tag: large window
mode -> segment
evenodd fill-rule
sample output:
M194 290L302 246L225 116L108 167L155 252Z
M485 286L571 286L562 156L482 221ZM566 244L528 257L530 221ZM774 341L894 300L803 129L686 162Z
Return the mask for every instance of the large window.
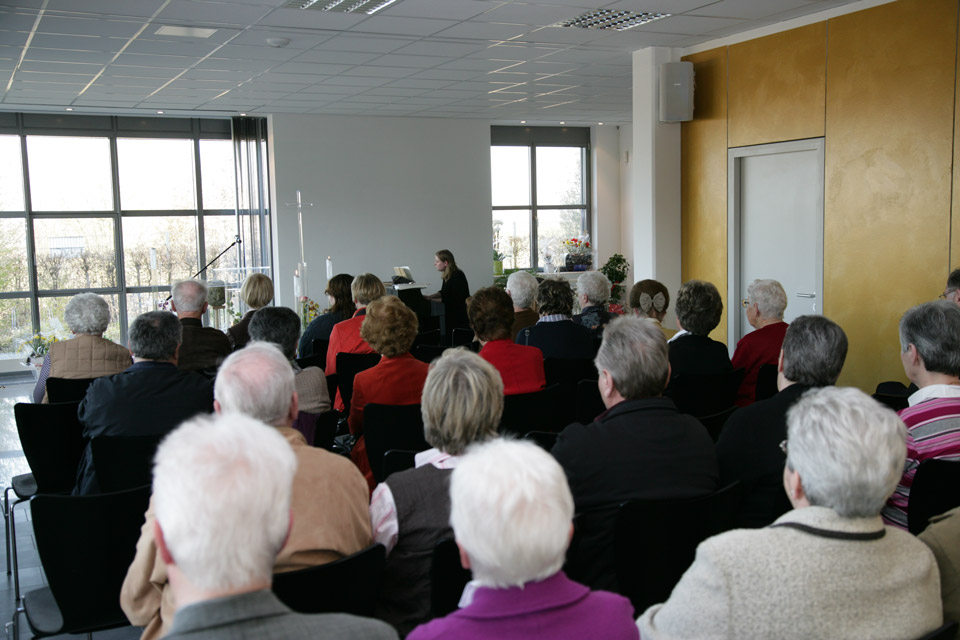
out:
M585 128L515 127L492 127L491 167L492 185L492 223L494 251L503 257L503 267L510 269L543 269L548 262L560 266L565 253L564 240L583 237L590 229L589 182L589 164L588 159L590 130Z
M253 266L263 271L269 263L259 237L249 238L241 221L259 213L237 209L237 169L230 120L209 120L0 113L0 358L16 357L25 339L37 332L65 337L69 334L62 315L69 298L81 291L97 292L108 302L113 316L105 336L125 342L127 323L140 313L155 309L168 295L171 282L191 276L241 235L245 244L228 251L212 267L207 278L242 279L251 252L260 252Z

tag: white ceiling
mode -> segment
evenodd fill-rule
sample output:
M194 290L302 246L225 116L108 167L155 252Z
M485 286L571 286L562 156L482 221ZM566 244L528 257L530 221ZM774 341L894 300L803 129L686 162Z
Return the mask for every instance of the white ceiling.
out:
M69 107L75 112L138 112L211 115L301 113L479 118L503 122L619 123L631 121L631 51L651 46L685 47L845 4L854 0L505 0L401 0L372 16L283 8L284 0L0 0L0 111L53 111ZM621 33L550 26L596 8L670 12L674 15ZM214 35L206 39L159 36L155 32L164 25L216 28ZM267 38L286 38L291 42L281 49L269 46Z

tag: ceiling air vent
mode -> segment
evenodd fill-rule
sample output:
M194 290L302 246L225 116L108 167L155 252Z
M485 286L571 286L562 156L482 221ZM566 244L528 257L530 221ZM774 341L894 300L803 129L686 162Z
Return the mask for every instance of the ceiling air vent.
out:
M348 13L372 14L394 3L398 0L289 0L284 3L284 7L308 10L330 11Z
M573 19L557 23L559 27L572 27L586 29L610 30L623 31L664 18L669 17L673 14L656 12L639 12L620 10L601 9L586 13Z

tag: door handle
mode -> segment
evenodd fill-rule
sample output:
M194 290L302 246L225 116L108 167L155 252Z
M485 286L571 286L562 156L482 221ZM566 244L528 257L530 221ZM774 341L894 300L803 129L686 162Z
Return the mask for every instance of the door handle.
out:
M795 294L797 297L808 298L816 298L816 294L812 293L797 293Z

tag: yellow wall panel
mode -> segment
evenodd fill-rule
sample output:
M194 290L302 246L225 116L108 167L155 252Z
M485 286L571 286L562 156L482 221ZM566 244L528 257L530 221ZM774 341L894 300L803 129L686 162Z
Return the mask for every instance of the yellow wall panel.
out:
M851 345L840 383L872 391L879 380L905 379L898 354L897 324L902 313L912 305L935 298L940 293L948 262L957 34L957 0L903 0L828 20L827 60L824 273L825 314L843 326Z
M694 120L681 125L681 244L682 280L703 279L714 283L726 300L727 274L727 91L726 80L727 48L719 48L684 57L683 60L693 62L696 79ZM711 335L714 339L726 341L726 309L720 323Z
M955 102L954 107L954 155L953 190L952 188L953 198L951 212L951 242L948 271L960 266L960 138L957 134L960 130L960 111ZM955 96L960 96L960 56L958 56L957 65Z
M734 147L824 136L824 114L826 62L826 22L814 24L729 46L729 146Z

